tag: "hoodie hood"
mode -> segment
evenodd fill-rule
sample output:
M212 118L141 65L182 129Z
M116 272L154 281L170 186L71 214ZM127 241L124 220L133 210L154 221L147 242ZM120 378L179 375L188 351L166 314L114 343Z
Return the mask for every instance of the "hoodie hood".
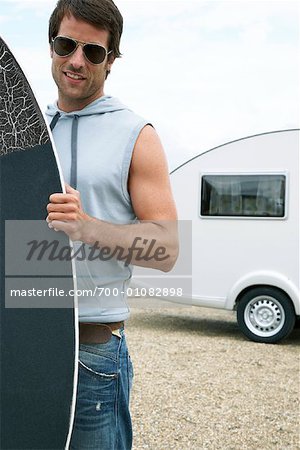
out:
M110 96L104 96L97 99L88 105L84 108L80 110L67 113L59 109L57 105L57 100L54 104L48 105L46 113L47 116L54 117L58 112L61 117L66 116L86 116L124 110L130 110L126 106L121 103L117 98Z

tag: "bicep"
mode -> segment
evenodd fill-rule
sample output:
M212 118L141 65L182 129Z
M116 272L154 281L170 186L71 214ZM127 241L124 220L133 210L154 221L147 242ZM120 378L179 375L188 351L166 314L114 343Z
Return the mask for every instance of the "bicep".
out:
M177 217L175 204L172 195L167 162L161 142L155 130L150 126L146 126L141 132L134 148L130 170L128 186L134 211L138 219L143 220L176 220Z

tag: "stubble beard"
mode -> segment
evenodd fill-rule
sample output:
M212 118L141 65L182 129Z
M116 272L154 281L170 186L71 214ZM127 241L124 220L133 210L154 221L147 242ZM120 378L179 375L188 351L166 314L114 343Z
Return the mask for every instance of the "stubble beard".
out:
M74 86L74 90L71 86L67 86L67 80L65 80L65 75L61 69L55 71L55 67L52 67L52 75L58 89L58 105L66 105L69 113L73 110L78 110L82 109L90 103L103 95L104 81L97 86L93 83L81 88ZM85 83L89 81L86 79ZM77 71L79 75L81 73Z

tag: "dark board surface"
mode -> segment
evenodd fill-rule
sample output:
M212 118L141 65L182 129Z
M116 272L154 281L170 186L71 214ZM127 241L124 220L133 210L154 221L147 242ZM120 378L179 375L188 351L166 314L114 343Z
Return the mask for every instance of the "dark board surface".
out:
M26 78L5 43L0 37L0 205L1 227L0 269L1 273L0 294L1 304L0 317L1 351L0 355L1 411L0 446L1 450L10 449L64 449L69 435L74 387L75 353L76 348L74 302L74 297L66 295L61 303L61 299L54 296L34 297L34 305L28 301L29 297L12 298L8 288L35 288L48 287L54 288L58 285L67 292L73 289L72 265L70 261L61 262L65 268L57 270L56 277L47 273L48 261L41 261L42 275L34 272L35 268L26 272L18 251L13 244L12 239L6 239L5 227L18 223L17 230L27 230L35 220L40 231L45 227L45 236L55 239L63 247L70 246L66 235L48 229L45 219L47 215L46 208L50 193L62 192L61 182L53 149L45 123ZM14 259L18 268L14 273L7 271L7 258ZM20 241L20 231L16 237ZM43 306L39 308L39 300Z

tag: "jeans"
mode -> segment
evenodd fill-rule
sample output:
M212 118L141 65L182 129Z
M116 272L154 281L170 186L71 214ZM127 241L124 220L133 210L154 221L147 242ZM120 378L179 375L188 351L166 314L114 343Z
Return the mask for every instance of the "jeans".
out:
M100 450L130 450L132 446L132 427L129 406L129 399L133 376L132 365L127 347L124 330L120 330L121 338L113 334L109 342L102 344L81 344L79 355L79 374L77 398L74 426L69 450L83 450L87 449Z

